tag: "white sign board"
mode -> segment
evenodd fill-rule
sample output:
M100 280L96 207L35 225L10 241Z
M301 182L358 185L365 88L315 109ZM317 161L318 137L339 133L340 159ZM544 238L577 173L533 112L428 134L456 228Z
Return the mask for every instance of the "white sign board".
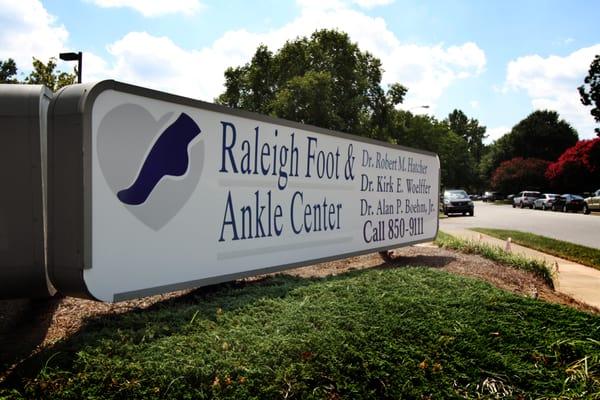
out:
M107 80L87 90L81 119L84 153L91 157L83 160L84 183L82 279L89 297L107 301L114 301L188 287L192 287L337 258L432 240L438 230L439 160L435 154L401 147L138 88ZM56 136L62 128L57 122L54 127ZM61 201L57 192L54 205ZM60 265L53 269L60 275Z

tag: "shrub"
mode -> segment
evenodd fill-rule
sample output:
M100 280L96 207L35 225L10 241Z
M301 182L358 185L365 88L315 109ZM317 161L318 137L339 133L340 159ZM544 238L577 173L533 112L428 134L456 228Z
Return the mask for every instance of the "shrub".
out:
M575 145L567 149L559 158L556 162L550 164L547 169L545 175L549 182L552 188L566 192L579 192L585 190L593 191L597 189L596 185L600 182L600 137L595 139L578 141Z
M545 172L550 162L535 158L527 158L517 157L510 160L502 162L492 175L492 179L491 183L493 188L501 192L510 193L524 189L542 189L547 186Z

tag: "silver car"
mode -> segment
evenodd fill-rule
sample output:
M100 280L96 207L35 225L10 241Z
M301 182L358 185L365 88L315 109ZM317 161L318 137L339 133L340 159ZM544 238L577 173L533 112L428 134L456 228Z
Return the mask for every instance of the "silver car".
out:
M534 208L537 209L548 210L552 208L552 206L557 196L558 198L559 194L545 193L538 198L534 201Z
M526 207L533 208L535 200L541 196L541 193L536 191L521 191L513 198L513 202L512 206L513 208L517 207L522 208Z

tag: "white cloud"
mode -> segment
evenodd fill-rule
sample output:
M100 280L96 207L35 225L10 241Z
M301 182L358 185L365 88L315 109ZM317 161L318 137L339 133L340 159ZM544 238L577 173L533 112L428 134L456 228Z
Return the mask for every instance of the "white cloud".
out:
M130 8L140 13L146 17L155 17L170 14L178 14L193 15L202 9L202 5L199 0L171 0L167 1L159 0L88 0L101 7L106 8Z
M480 107L480 102L476 100L471 100L469 103L472 109L478 110Z
M106 47L114 62L109 63L92 53L85 53L84 58L83 81L93 81L111 78L176 94L211 101L223 91L223 73L228 66L243 64L247 61L258 44L251 34L240 31L229 33L215 42L213 46L197 50L183 49L167 37L158 37L145 32L132 32ZM250 43L246 49L237 47L246 42Z
M338 9L344 6L344 0L296 0L297 5L303 10L311 9L324 10Z
M51 57L58 57L59 52L64 51L66 42L68 38L68 33L64 26L57 23L55 17L49 14L39 0L0 0L0 59L14 58L20 71L31 69L32 57L39 58L45 62Z
M170 39L166 37L157 37L144 32L131 32L116 42L108 46L107 50L114 58L114 63L110 65L100 58L92 54L86 54L86 68L84 68L84 81L91 81L109 78L115 78L123 81L190 97L200 98L210 101L223 91L223 72L228 65L235 65L243 63L246 59L237 54L236 50L224 45L195 51L189 51L181 48Z
M484 143L486 144L490 144L495 141L501 137L505 134L511 131L510 127L503 126L499 126L497 127L489 128L489 126L486 130L486 135L488 136L484 139Z
M590 109L581 104L577 87L581 85L595 54L600 54L600 44L580 49L564 57L550 56L545 58L538 55L530 55L518 58L508 63L505 86L504 90L524 90L530 98L533 109L549 109L557 111L560 115L577 129L581 138L591 138L595 136L594 131L595 124L590 114Z
M394 47L390 53L380 55L385 69L384 82L400 82L409 88L405 104L409 108L421 104L429 105L430 109L434 110L438 99L449 86L459 80L478 75L484 70L486 62L485 54L475 43L469 42L459 46L452 46L445 48L441 45L431 46L404 45L400 44Z
M384 71L383 86L396 82L404 84L409 90L404 106L409 108L427 104L434 111L437 100L447 87L459 80L480 74L484 70L486 61L484 52L474 43L470 42L455 46L434 45L430 46L420 46L402 43L387 27L383 19L368 16L355 10L340 0L299 0L300 15L285 25L264 33L255 33L244 30L228 31L209 46L196 50L183 49L167 37L157 37L145 32L132 32L107 47L115 61L103 71L99 69L95 74L86 75L85 79L111 77L179 94L211 101L224 90L223 72L227 67L240 65L249 61L258 45L263 43L275 52L288 40L312 34L315 30L327 28L347 32L362 50L367 50L382 60Z
M337 10L354 4L362 8L368 9L391 4L396 0L296 0L296 2L302 10L312 9L329 10Z
M354 0L353 2L361 7L368 9L370 9L379 6L388 5L394 2L394 0Z

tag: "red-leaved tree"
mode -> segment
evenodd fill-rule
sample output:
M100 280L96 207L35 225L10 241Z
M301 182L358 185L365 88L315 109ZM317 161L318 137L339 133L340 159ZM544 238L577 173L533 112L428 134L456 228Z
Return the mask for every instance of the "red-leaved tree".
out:
M549 165L546 171L545 175L554 190L562 192L572 192L576 193L597 190L600 186L600 138L578 141L575 145L569 148L561 155L557 161Z
M544 190L547 186L546 180L544 174L550 162L535 158L527 158L518 157L502 162L498 168L493 172L491 184L494 189L504 193L516 193L523 190Z

